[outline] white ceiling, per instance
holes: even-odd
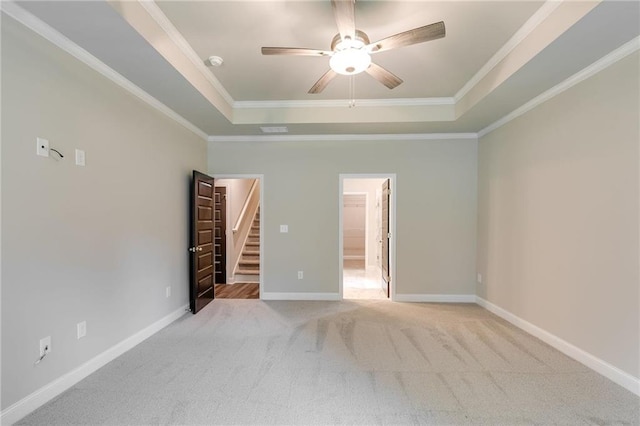
[[[36,16],[204,132],[212,136],[259,135],[262,125],[286,125],[293,135],[477,132],[640,34],[640,3],[635,1],[574,1],[570,2],[514,1],[356,1],[356,25],[374,40],[441,20],[446,23],[446,38],[373,55],[373,60],[402,78],[405,82],[391,91],[364,73],[355,77],[356,108],[347,108],[349,77],[339,76],[319,95],[306,94],[310,87],[328,68],[328,58],[310,57],[261,56],[260,46],[306,47],[326,50],[337,31],[329,1],[188,1],[136,2],[126,1],[18,2],[20,9]],[[210,54],[224,57],[224,64],[216,69],[203,64]]]
[[[342,76],[332,82],[324,92],[318,95],[310,95],[306,92],[328,68],[328,58],[265,56],[260,53],[260,46],[306,47],[330,51],[330,42],[337,32],[330,1],[304,1],[298,2],[271,1],[267,2],[158,2],[160,8],[201,58],[217,54],[225,59],[224,66],[211,70],[236,101],[265,100],[279,100],[338,99],[348,97],[348,77]],[[357,1],[356,6],[356,26],[368,34],[372,42],[397,33],[440,21],[445,21],[447,36],[442,39],[385,52],[373,56],[374,61],[403,79],[405,83],[390,91],[365,73],[356,76],[356,97],[370,99],[446,97],[454,95],[524,23],[541,5],[542,1],[512,2],[419,2]],[[474,39],[472,47],[468,39]]]

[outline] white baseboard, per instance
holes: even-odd
[[[476,296],[464,294],[460,295],[454,294],[450,295],[444,294],[396,294],[393,301],[400,302],[416,302],[439,303],[476,303]]]
[[[263,300],[305,300],[328,301],[334,301],[342,299],[339,293],[296,293],[264,292],[259,296]]]
[[[0,413],[0,425],[10,425],[18,421],[33,411],[68,389],[100,368],[137,345],[159,331],[185,314],[189,308],[187,304],[126,339],[93,358],[70,372],[53,381],[8,407]]]
[[[476,295],[476,303],[491,312],[541,340],[568,356],[581,363],[616,383],[640,397],[640,379],[633,376],[589,353],[556,336],[496,305]]]

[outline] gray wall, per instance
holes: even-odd
[[[214,174],[264,174],[264,204],[261,210],[264,226],[264,291],[271,293],[338,293],[339,280],[338,237],[339,173],[397,173],[397,294],[474,294],[475,288],[476,202],[477,178],[477,140],[423,140],[419,141],[367,141],[274,142],[264,143],[240,142],[209,142],[209,173]],[[289,233],[279,233],[279,224],[289,225]],[[297,280],[297,270],[304,270],[304,280]]]
[[[186,250],[188,242],[188,183],[191,170],[206,168],[206,143],[178,125],[13,21],[2,15],[2,407],[7,407],[123,340],[188,303],[188,272]],[[36,137],[44,137],[66,156],[63,161],[36,156]],[[33,367],[39,352],[39,338],[52,336],[52,352],[39,366]],[[74,166],[74,148],[86,150],[86,167]],[[87,321],[87,337],[76,340],[76,322]],[[172,287],[172,297],[165,298],[166,286]]]
[[[640,377],[639,257],[638,248],[639,228],[639,167],[639,58],[637,52],[486,136],[479,143],[479,179],[478,268],[484,275],[484,284],[478,287],[478,295],[636,377]]]

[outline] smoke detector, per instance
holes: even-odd
[[[221,66],[223,64],[223,60],[221,57],[217,56],[210,56],[205,62],[206,64],[210,66],[217,67]]]

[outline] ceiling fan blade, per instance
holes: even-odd
[[[355,0],[332,0],[332,4],[334,15],[338,29],[342,39],[349,38],[355,41]]]
[[[388,88],[391,89],[395,88],[404,81],[392,73],[380,66],[372,62],[368,69],[364,70],[370,75]]]
[[[374,53],[396,48],[407,46],[445,37],[445,26],[443,21],[417,28],[394,35],[373,43],[368,46],[371,52]]]
[[[337,73],[331,69],[330,69],[318,80],[308,92],[310,94],[316,94],[322,92],[332,79],[336,77]]]
[[[263,55],[280,55],[303,56],[330,56],[333,52],[319,50],[315,49],[301,48],[275,47],[262,47],[261,51]]]

